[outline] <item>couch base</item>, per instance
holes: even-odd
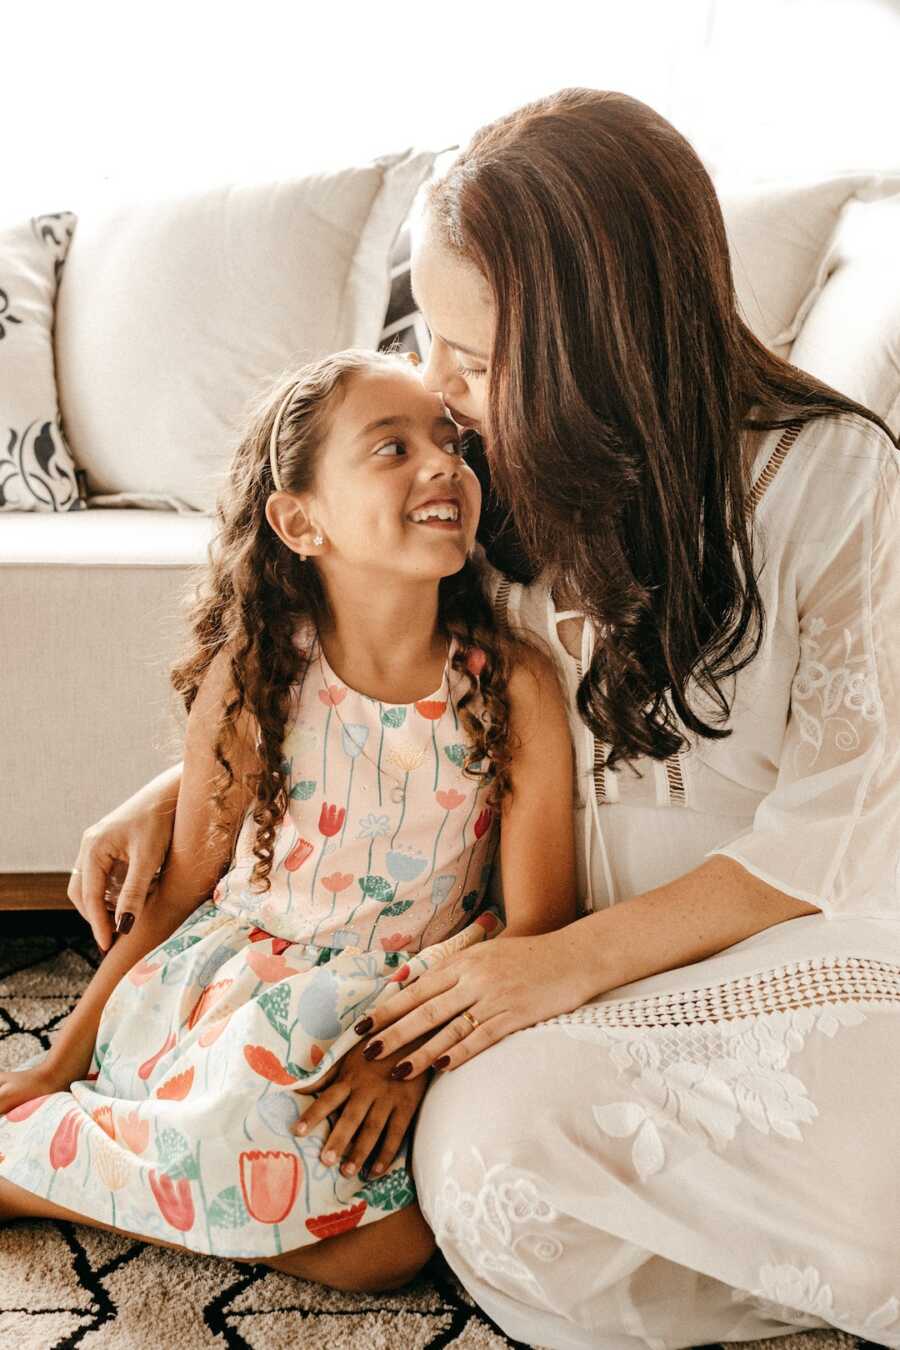
[[[0,876],[28,874],[31,895],[44,893],[36,877],[64,873],[76,863],[84,831],[182,756],[185,709],[170,684],[169,672],[186,641],[185,604],[192,600],[215,522],[210,517],[161,511],[99,509],[72,513],[7,513],[0,528],[0,622],[3,695],[0,699]]]
[[[67,895],[70,872],[58,873],[0,873],[0,911],[43,910],[73,910],[73,906]]]

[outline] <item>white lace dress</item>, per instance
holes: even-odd
[[[580,881],[586,908],[603,909],[684,873],[713,853],[724,853],[775,887],[818,906],[821,913],[775,925],[707,960],[632,983],[577,1010],[513,1035],[431,1086],[421,1109],[414,1143],[414,1173],[420,1203],[444,1254],[469,1291],[509,1335],[532,1346],[662,1350],[834,1326],[885,1346],[900,1347],[900,479],[897,453],[883,434],[862,418],[843,416],[761,436],[755,468],[756,539],[767,622],[762,651],[736,681],[730,739],[697,742],[675,759],[612,772],[575,711],[574,695],[592,637],[586,631],[581,662],[569,656],[558,639],[558,615],[545,586],[496,585],[495,603],[508,622],[537,633],[554,645],[569,690],[577,761]]]

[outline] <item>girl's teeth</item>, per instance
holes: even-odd
[[[415,523],[421,523],[432,519],[436,519],[448,521],[456,521],[458,518],[458,509],[449,507],[431,510],[419,511],[412,513],[411,518]]]

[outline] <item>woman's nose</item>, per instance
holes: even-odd
[[[458,375],[448,351],[440,341],[433,340],[425,363],[421,370],[422,379],[426,389],[443,396],[452,389],[455,382],[465,385]]]

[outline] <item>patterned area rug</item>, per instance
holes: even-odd
[[[405,1350],[498,1350],[516,1347],[472,1301],[438,1255],[417,1280],[399,1292],[381,1295],[347,1294],[271,1272],[265,1265],[249,1266],[174,1252],[81,1226],[62,1223],[27,1223],[0,1228],[0,1347],[15,1346],[16,1350],[131,1349],[162,1345],[168,1350],[191,1350],[219,1346],[273,1350],[392,1350],[401,1344]],[[49,920],[42,926],[59,930],[54,935],[14,935],[17,921],[0,915],[0,1067],[11,1069],[48,1044],[55,1028],[70,1010],[98,962],[94,943],[76,933],[71,921]],[[779,1338],[778,1350],[872,1350],[872,1344],[841,1332],[817,1331]],[[762,1341],[749,1344],[763,1350],[774,1342]]]

